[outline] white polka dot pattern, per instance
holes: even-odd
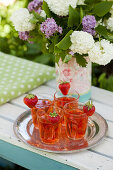
[[[35,63],[30,61],[18,58],[14,56],[8,55],[1,52],[0,53],[0,105],[7,102],[12,99],[21,95],[24,93],[29,91],[37,87],[43,83],[53,78],[55,78],[55,69],[51,67],[40,64]]]

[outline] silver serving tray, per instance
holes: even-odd
[[[100,142],[105,136],[108,129],[108,126],[106,121],[102,116],[97,113],[96,112],[93,116],[89,117],[87,131],[84,139],[82,140],[74,140],[68,139],[65,133],[65,128],[66,127],[62,126],[62,133],[58,142],[54,144],[46,144],[44,143],[40,140],[39,131],[38,129],[34,128],[34,126],[32,122],[32,119],[30,110],[29,110],[20,115],[16,120],[13,127],[15,135],[22,141],[31,147],[35,148],[36,149],[49,152],[60,153],[70,153],[77,152],[91,148],[96,145],[100,143]]]

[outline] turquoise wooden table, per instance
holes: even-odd
[[[107,135],[101,143],[97,146],[82,152],[70,154],[58,154],[43,152],[30,147],[26,145],[22,142],[14,135],[13,128],[13,124],[16,118],[21,114],[28,109],[23,103],[23,99],[24,95],[9,102],[1,106],[0,107],[0,157],[4,158],[15,163],[24,167],[31,170],[74,170],[78,169],[85,170],[113,170],[113,93],[94,87],[92,87],[92,98],[96,107],[96,111],[100,113],[107,121],[108,125],[109,126]],[[36,94],[41,97],[41,94],[47,93],[52,94],[55,92],[55,80],[52,80],[45,84],[32,91],[31,92]]]

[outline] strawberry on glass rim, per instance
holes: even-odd
[[[92,116],[95,112],[95,107],[92,102],[91,100],[91,102],[89,101],[83,106],[83,110],[88,116]]]
[[[70,83],[68,82],[66,82],[60,81],[59,88],[61,92],[63,95],[67,95],[69,91],[70,87]]]
[[[60,120],[60,116],[55,112],[51,113],[51,111],[48,117],[48,120],[52,123],[54,124],[58,122]]]
[[[29,94],[25,96],[24,99],[24,103],[30,108],[32,108],[37,104],[38,100],[37,96],[33,94]]]

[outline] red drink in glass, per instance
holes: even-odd
[[[78,93],[76,91],[76,95],[74,95],[70,93],[68,95],[64,96],[61,92],[57,91],[54,95],[54,106],[57,108],[62,108],[63,110],[64,105],[68,103],[73,102],[77,105],[75,106],[78,107],[78,103],[79,97],[80,97]],[[64,118],[62,124],[64,125]]]
[[[73,103],[69,103],[64,106],[65,114],[64,112],[65,117],[66,129],[67,136],[72,139],[75,140],[84,138],[86,131],[88,122],[88,118],[87,114],[83,112],[83,106],[81,105],[78,106],[78,108],[76,108],[76,102],[74,105],[74,101]]]
[[[40,108],[37,112],[38,123],[39,127],[40,139],[41,137],[42,142],[49,144],[52,143],[52,144],[58,141],[59,140],[59,136],[61,129],[61,123],[62,119],[63,115],[62,117],[62,113],[61,109],[55,109],[53,105],[52,105],[47,109],[49,110],[45,110],[45,108],[44,107]],[[59,120],[55,122],[53,122],[51,121],[49,116],[51,112],[52,114],[53,112],[57,113],[58,117],[59,115]]]
[[[53,103],[51,100],[47,99],[39,99],[36,105],[34,106],[36,107],[31,108],[31,110],[32,120],[35,128],[38,128],[37,115],[37,110],[41,108],[40,107],[44,106],[45,107],[51,106],[49,105]]]

